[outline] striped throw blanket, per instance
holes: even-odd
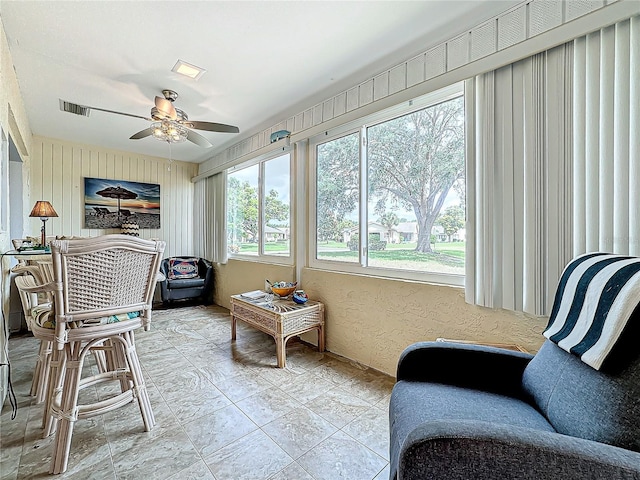
[[[601,367],[608,354],[618,339],[627,322],[640,302],[640,258],[602,253],[589,253],[577,257],[567,265],[560,279],[548,325],[543,335],[563,349],[578,356],[582,361],[597,370]]]

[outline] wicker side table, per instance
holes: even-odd
[[[232,295],[231,300],[232,341],[236,339],[236,328],[237,320],[241,320],[249,325],[270,335],[274,338],[276,345],[277,366],[284,369],[286,362],[286,353],[285,349],[287,341],[292,337],[313,330],[318,330],[318,351],[323,352],[325,348],[324,343],[324,305],[316,301],[309,301],[301,305],[289,300],[274,300],[271,304],[258,300],[258,301],[245,298],[240,295]]]

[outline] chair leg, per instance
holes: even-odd
[[[134,395],[137,399],[144,425],[145,431],[149,431],[155,426],[155,419],[139,360],[135,347],[135,339],[133,330],[122,334],[126,344],[126,348],[125,352],[130,371],[134,391]]]
[[[50,376],[50,366],[52,350],[52,346],[51,342],[41,340],[39,350],[38,358],[34,372],[34,376],[32,386],[32,395],[36,397],[36,403],[42,403],[46,399],[48,391],[48,387]]]
[[[57,424],[57,419],[53,414],[51,407],[55,399],[58,399],[61,394],[66,362],[66,355],[63,350],[53,349],[49,363],[49,378],[43,413],[42,426],[44,430],[43,435],[43,439],[49,436],[56,430]]]
[[[42,346],[43,342],[41,340],[40,348],[33,375],[31,387],[29,395],[36,398],[38,394],[38,390],[40,386],[41,377],[43,374],[43,369],[42,360],[40,354],[42,350]]]
[[[73,430],[78,416],[78,397],[82,368],[84,359],[80,342],[75,342],[65,345],[65,351],[67,358],[64,376],[64,381],[60,404],[54,402],[51,407],[53,415],[58,417],[58,426],[55,439],[50,473],[57,474],[65,472],[67,467]]]
[[[87,378],[90,382],[101,377],[106,381],[118,378],[123,392],[113,399],[110,409],[107,404],[108,400],[91,405],[85,405],[83,413],[79,415],[78,397],[80,389],[87,385],[82,383],[82,370],[86,353],[93,350],[88,344],[83,349],[82,342],[66,343],[63,350],[54,349],[49,366],[49,384],[44,417],[45,436],[49,436],[52,432],[56,431],[50,469],[50,473],[55,474],[64,473],[67,469],[68,461],[75,422],[79,418],[86,418],[123,405],[135,399],[138,403],[145,431],[150,431],[155,424],[155,420],[139,359],[136,353],[134,331],[129,331],[108,339],[95,351],[102,351],[106,371],[95,377]],[[114,374],[104,376],[105,372]]]
[[[91,349],[96,359],[99,373],[111,372],[115,372],[126,369],[126,359],[120,350],[122,350],[111,339],[107,338],[102,342]],[[128,379],[120,375],[121,393],[130,390],[130,383]]]
[[[118,342],[114,342],[110,340],[109,341],[113,348],[113,354],[114,370],[127,370],[131,371],[131,367],[128,363],[128,358],[126,352],[127,349],[131,348],[129,345],[129,341],[126,333],[122,335],[123,340],[127,343],[127,347],[122,349],[123,345]],[[122,375],[120,378],[120,384],[121,392],[125,392],[132,389],[134,385],[129,375]]]
[[[93,354],[96,362],[97,368],[99,373],[103,373],[109,370],[109,352],[102,349],[103,346],[97,345],[95,349],[91,349]]]

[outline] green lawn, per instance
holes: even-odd
[[[436,243],[434,250],[439,253],[445,255],[454,256],[463,260],[465,256],[465,242],[446,242],[444,243]]]
[[[266,242],[265,245],[265,253],[284,253],[289,251],[289,242]],[[248,254],[257,254],[258,250],[258,243],[241,243],[239,245],[240,249],[239,253]]]
[[[434,252],[427,254],[415,252],[416,242],[412,243],[388,244],[385,251],[369,251],[370,265],[389,268],[395,268],[436,271],[442,270],[452,273],[464,273],[465,242],[450,242],[436,243],[433,247]],[[358,260],[358,252],[348,250],[346,243],[329,241],[318,243],[318,259],[354,262]],[[288,252],[289,247],[288,242],[270,242],[265,244],[265,252],[275,254]],[[240,254],[258,254],[258,245],[254,243],[242,243],[240,247]]]
[[[416,243],[388,244],[385,251],[369,251],[370,265],[389,268],[395,268],[436,271],[445,271],[449,273],[464,273],[465,242],[435,243],[432,253],[425,254],[415,251]],[[332,252],[326,244],[319,245],[318,257],[322,259],[344,261],[357,261],[359,253],[347,250],[345,244],[335,242]]]

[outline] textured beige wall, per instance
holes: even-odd
[[[230,259],[228,263],[224,265],[219,264],[215,265],[216,270],[214,302],[217,304],[230,309],[230,296],[236,294],[259,289],[264,289],[266,278],[272,282],[285,281],[294,281],[295,270],[293,266],[278,265],[255,262]]]
[[[543,340],[541,333],[546,324],[546,318],[537,318],[502,310],[495,310],[472,306],[465,302],[463,289],[459,288],[308,269],[303,269],[300,285],[312,298],[324,302],[326,311],[326,347],[330,351],[388,374],[395,375],[397,360],[403,349],[414,342],[435,339],[439,337],[497,343],[517,343],[532,352],[536,352]],[[264,287],[264,279],[289,281],[293,279],[294,268],[247,261],[230,260],[227,265],[217,265],[215,303],[229,308],[229,295]],[[305,341],[316,345],[317,338],[314,332],[303,336]]]
[[[497,343],[517,343],[532,352],[537,351],[543,340],[541,333],[546,323],[546,318],[535,318],[503,310],[495,310],[469,305],[464,301],[464,290],[460,288],[323,271],[304,268],[301,282],[309,297],[323,301],[326,311],[326,342],[328,350],[394,376],[397,360],[403,349],[416,341],[433,340],[439,337]]]

